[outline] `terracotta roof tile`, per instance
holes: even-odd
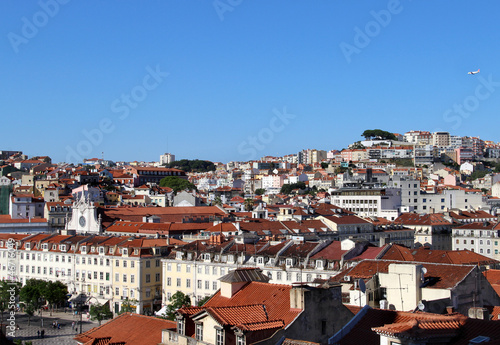
[[[172,321],[131,313],[125,313],[100,326],[92,329],[73,338],[82,343],[87,343],[95,339],[110,338],[109,343],[120,343],[128,345],[155,344],[161,343],[162,333],[162,329],[176,329],[176,323]]]

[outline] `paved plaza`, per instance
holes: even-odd
[[[80,326],[76,327],[80,320],[80,316],[75,315],[70,312],[54,312],[51,317],[49,311],[43,311],[43,328],[41,317],[38,315],[31,317],[30,325],[28,327],[28,316],[22,312],[17,312],[15,316],[16,320],[16,325],[19,325],[19,329],[14,331],[15,337],[8,336],[8,340],[15,340],[19,339],[23,341],[32,341],[33,345],[44,344],[78,344],[73,338],[80,330]],[[82,318],[82,333],[92,328],[98,326],[98,321],[92,321],[84,314]],[[36,333],[43,329],[46,330],[43,339]],[[61,325],[60,329],[52,327],[53,322],[57,322]],[[3,316],[4,324],[9,316],[4,312]],[[72,322],[75,322],[75,329],[72,329]],[[7,329],[7,334],[11,331]]]

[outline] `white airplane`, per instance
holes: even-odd
[[[480,71],[480,69],[476,70],[478,71],[474,71],[468,72],[469,75],[473,75],[479,73]]]

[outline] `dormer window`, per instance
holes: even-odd
[[[316,260],[316,268],[319,269],[323,269],[323,260]]]
[[[86,246],[82,246],[81,250],[82,254],[86,254],[87,253],[87,249]]]
[[[109,250],[110,254],[113,254],[114,252],[114,248],[110,248]]]
[[[123,256],[124,255],[128,255],[128,248],[123,248],[122,251]]]
[[[42,249],[47,250],[48,250],[48,244],[42,244]]]
[[[55,244],[52,245],[52,250],[56,250],[57,249],[57,245]]]
[[[91,252],[95,252],[95,247],[91,247]]]
[[[62,251],[66,251],[66,245],[60,245],[60,250]]]
[[[176,259],[181,260],[182,258],[182,254],[184,253],[180,252],[176,252]]]
[[[31,249],[31,243],[26,243],[25,246],[26,249],[29,250]]]
[[[204,254],[203,255],[203,259],[206,261],[210,261],[210,254],[206,253]]]
[[[136,248],[134,250],[134,255],[138,255],[139,254],[139,250],[140,249]],[[125,252],[124,254],[126,254]]]
[[[262,257],[258,257],[257,260],[257,264],[264,264],[264,258]]]
[[[105,252],[104,247],[99,247],[99,254],[104,254]]]
[[[294,261],[290,258],[287,258],[286,261],[286,266],[292,266],[293,262]]]

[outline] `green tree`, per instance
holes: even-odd
[[[90,315],[92,320],[97,320],[100,326],[102,320],[109,319],[113,317],[113,313],[110,310],[108,304],[102,305],[98,303],[91,305],[89,312]]]
[[[136,307],[138,303],[138,301],[134,299],[131,299],[127,298],[121,303],[121,307],[119,313],[120,314],[127,312],[137,313],[136,312]]]
[[[244,207],[246,211],[252,211],[254,203],[254,200],[250,198],[246,198],[248,199],[245,199],[244,203]]]
[[[373,129],[375,130],[365,130],[362,134],[361,136],[365,137],[366,140],[369,140],[373,138],[383,139],[390,140],[397,140],[397,139],[394,134],[389,132],[378,129]]]
[[[329,165],[329,164],[325,162],[321,162],[321,168],[323,169],[327,169]]]
[[[209,161],[203,160],[197,160],[199,159],[191,160],[184,159],[172,162],[168,164],[165,164],[166,167],[171,168],[176,168],[182,170],[186,172],[202,172],[215,171],[215,167],[214,163]]]
[[[197,190],[196,186],[188,181],[188,180],[175,176],[168,176],[160,180],[160,186],[163,187],[168,187],[173,189],[176,193],[183,190]]]
[[[204,297],[197,302],[197,306],[201,307],[202,306],[212,297],[210,296],[206,296]]]
[[[52,316],[54,305],[61,304],[65,303],[67,299],[68,290],[67,286],[63,283],[59,281],[51,282],[53,281],[48,281],[45,285],[43,293],[44,298],[48,301],[51,306],[50,316]]]
[[[179,309],[185,306],[191,306],[191,301],[189,296],[185,294],[180,291],[177,291],[177,292],[173,294],[169,300],[170,304],[167,307],[167,314],[166,318],[170,320],[174,320],[175,318],[175,312]]]
[[[258,195],[264,195],[266,193],[266,189],[260,188],[259,188],[255,190],[255,194]]]
[[[34,279],[28,279],[25,284],[20,290],[19,294],[21,302],[22,300],[26,304],[32,304],[35,310],[40,308],[45,302],[45,297],[44,295],[46,291],[46,284],[48,283],[42,280]]]
[[[24,304],[26,305],[25,306],[24,311],[27,314],[28,318],[28,326],[30,326],[31,316],[32,318],[36,309],[32,302],[28,302]]]
[[[216,196],[218,197],[215,197],[212,203],[214,205],[222,206],[223,204],[222,200],[220,196]]]

